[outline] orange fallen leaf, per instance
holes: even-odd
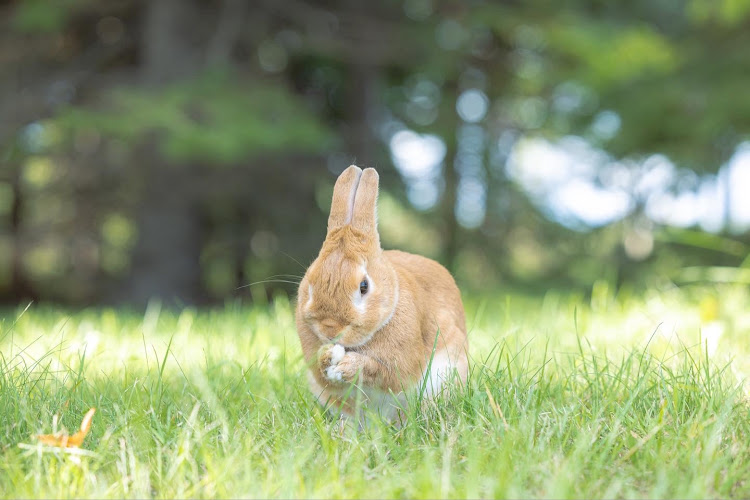
[[[95,408],[91,408],[86,414],[83,419],[79,430],[71,436],[66,433],[60,432],[53,434],[35,435],[36,439],[42,443],[49,446],[65,448],[75,447],[79,447],[90,430],[93,417],[96,410]]]

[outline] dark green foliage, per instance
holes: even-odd
[[[13,16],[12,23],[14,29],[22,33],[29,34],[51,34],[58,33],[64,29],[70,12],[81,0],[62,0],[58,1],[40,0],[22,0],[17,3],[16,10]]]
[[[281,87],[243,81],[225,76],[209,75],[153,90],[121,89],[112,92],[106,111],[95,111],[73,107],[62,112],[56,121],[60,126],[73,132],[92,129],[110,137],[123,140],[132,148],[145,137],[156,134],[161,153],[172,161],[204,162],[212,164],[234,163],[261,155],[288,153],[323,152],[332,145],[332,135],[301,99]]]
[[[0,302],[42,298],[73,303],[121,301],[144,304],[149,294],[195,303],[247,293],[264,301],[280,289],[290,292],[317,250],[324,233],[327,203],[336,174],[352,162],[379,168],[383,193],[381,226],[384,245],[432,256],[450,268],[462,286],[479,291],[514,285],[531,291],[566,286],[590,291],[597,280],[636,288],[686,276],[683,268],[739,266],[746,258],[747,234],[733,235],[727,200],[719,239],[684,237],[648,219],[647,198],[634,188],[647,159],[656,155],[672,163],[677,173],[667,192],[690,193],[715,176],[750,135],[750,99],[746,98],[750,9],[748,0],[454,2],[413,0],[378,2],[351,0],[247,2],[242,1],[18,0],[0,4],[0,223]],[[508,159],[531,140],[555,141],[575,136],[599,155],[590,182],[605,189],[614,183],[613,165],[633,175],[629,184],[619,187],[633,203],[624,219],[598,228],[563,217],[545,205],[551,196],[517,182],[508,169]],[[397,131],[406,129],[425,135],[445,149],[441,164],[430,174],[435,202],[418,210],[412,201],[413,174],[398,170],[390,142]],[[483,217],[476,228],[457,217],[462,192],[476,199],[486,198]],[[486,99],[481,119],[470,124],[457,109],[458,99],[469,89]],[[648,239],[644,253],[634,256],[626,241]],[[423,162],[431,153],[418,148],[408,151],[408,161]],[[148,226],[155,219],[173,232]],[[469,178],[481,192],[465,190]]]

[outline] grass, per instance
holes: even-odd
[[[576,497],[750,497],[750,408],[744,379],[750,364],[748,289],[738,287],[669,289],[640,296],[613,295],[605,285],[597,284],[590,299],[554,291],[541,298],[505,295],[467,299],[472,374],[464,391],[411,409],[406,424],[398,430],[377,421],[361,431],[340,428],[323,413],[307,390],[291,305],[283,297],[268,306],[247,307],[233,302],[218,310],[162,310],[156,302],[141,312],[93,308],[74,312],[36,306],[4,312],[0,332],[0,497],[139,497],[378,497]],[[32,435],[51,432],[54,414],[67,429],[75,430],[89,407],[98,408],[81,457],[36,446]]]

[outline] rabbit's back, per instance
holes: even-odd
[[[466,344],[466,333],[465,314],[459,290],[450,272],[443,266],[434,260],[421,256],[397,250],[384,251],[384,257],[391,263],[399,278],[399,285],[409,287],[415,304],[423,317],[423,329],[424,339],[431,347],[434,340],[435,331],[433,327],[435,323],[442,329],[444,334],[459,337],[451,340],[455,344]]]

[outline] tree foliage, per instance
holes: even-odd
[[[320,243],[330,190],[336,174],[352,162],[379,167],[384,187],[383,241],[434,256],[450,267],[464,284],[490,288],[499,283],[588,286],[600,277],[620,282],[707,261],[737,265],[737,253],[720,250],[685,252],[684,238],[668,239],[653,222],[644,223],[643,202],[636,195],[627,219],[603,228],[570,231],[536,202],[533,194],[509,175],[508,162],[525,140],[576,136],[601,153],[595,181],[604,185],[614,162],[638,177],[647,158],[662,154],[683,173],[716,174],[750,132],[750,100],[743,97],[749,68],[750,4],[747,0],[629,1],[586,0],[509,2],[429,0],[369,2],[362,0],[267,0],[259,1],[11,0],[0,4],[0,154],[5,162],[0,177],[0,293],[12,301],[24,296],[70,301],[115,300],[142,302],[152,295],[201,302],[247,292],[238,287],[279,274],[300,274]],[[392,145],[398,131],[437,145],[438,165],[422,174],[400,167]],[[634,259],[628,244],[656,233],[657,249]],[[249,288],[256,300],[278,287],[294,288],[283,279]]]

